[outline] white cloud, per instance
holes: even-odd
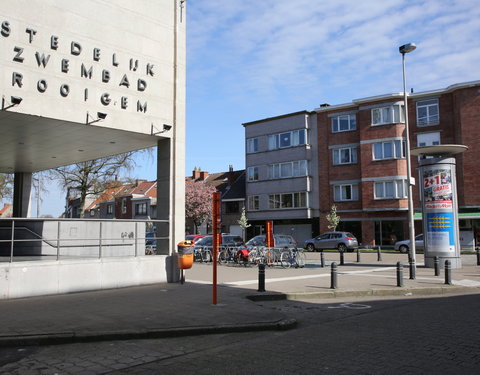
[[[387,92],[397,85],[400,60],[398,45],[414,40],[420,48],[409,59],[417,65],[416,72],[430,72],[420,79],[423,85],[439,87],[454,83],[447,79],[463,80],[460,74],[452,74],[451,69],[476,71],[475,67],[470,65],[476,54],[462,52],[471,49],[479,50],[480,23],[478,5],[473,1],[388,1],[371,0],[362,2],[346,0],[330,1],[298,0],[230,1],[222,2],[205,0],[189,3],[189,70],[200,82],[205,78],[216,81],[218,87],[235,95],[267,94],[271,96],[285,95],[285,90],[328,85],[330,90],[341,89],[349,85],[363,87],[362,82],[375,82],[377,93]],[[390,82],[387,78],[384,88],[380,87],[386,75],[393,78]],[[434,58],[435,71],[430,70]],[[454,55],[455,59],[448,59],[448,55]],[[359,91],[354,97],[363,96]],[[366,95],[375,94],[367,91]]]

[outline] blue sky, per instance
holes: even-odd
[[[416,92],[447,87],[452,84],[480,79],[480,8],[477,0],[283,0],[187,0],[187,132],[186,175],[190,175],[195,166],[209,172],[225,171],[231,163],[237,169],[244,169],[244,131],[242,123],[303,110],[313,110],[322,103],[339,104],[365,97],[402,91],[402,66],[398,46],[414,41],[418,49],[407,55],[407,85]],[[44,196],[40,213],[57,215],[63,210],[64,196],[52,188],[52,194]],[[152,160],[140,160],[133,177],[151,179],[156,178]]]

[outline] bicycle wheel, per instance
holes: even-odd
[[[292,255],[290,251],[285,251],[281,253],[280,260],[282,268],[290,268],[293,260]]]
[[[211,262],[212,260],[212,255],[210,250],[206,249],[205,248],[202,252],[202,262]]]
[[[301,251],[298,251],[296,254],[296,261],[297,267],[303,268],[304,267],[305,267],[306,262],[306,258],[305,254]]]
[[[259,255],[258,250],[254,249],[250,251],[248,255],[248,263],[253,264],[254,264],[258,263],[259,257]]]
[[[264,263],[268,266],[273,266],[273,265],[275,261],[275,256],[273,250],[269,249],[264,252]]]
[[[227,261],[228,256],[227,251],[228,250],[223,250],[219,252],[218,257],[218,262],[220,265],[224,265]]]

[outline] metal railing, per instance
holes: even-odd
[[[169,231],[169,220],[88,219],[14,218],[0,219],[0,262],[13,262],[19,260],[33,260],[79,258],[132,257],[157,254],[161,252],[168,253]]]

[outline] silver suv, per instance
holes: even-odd
[[[341,252],[352,251],[358,247],[358,241],[352,233],[348,232],[327,232],[309,240],[305,241],[304,248],[310,251],[320,250],[327,249],[337,249]]]

